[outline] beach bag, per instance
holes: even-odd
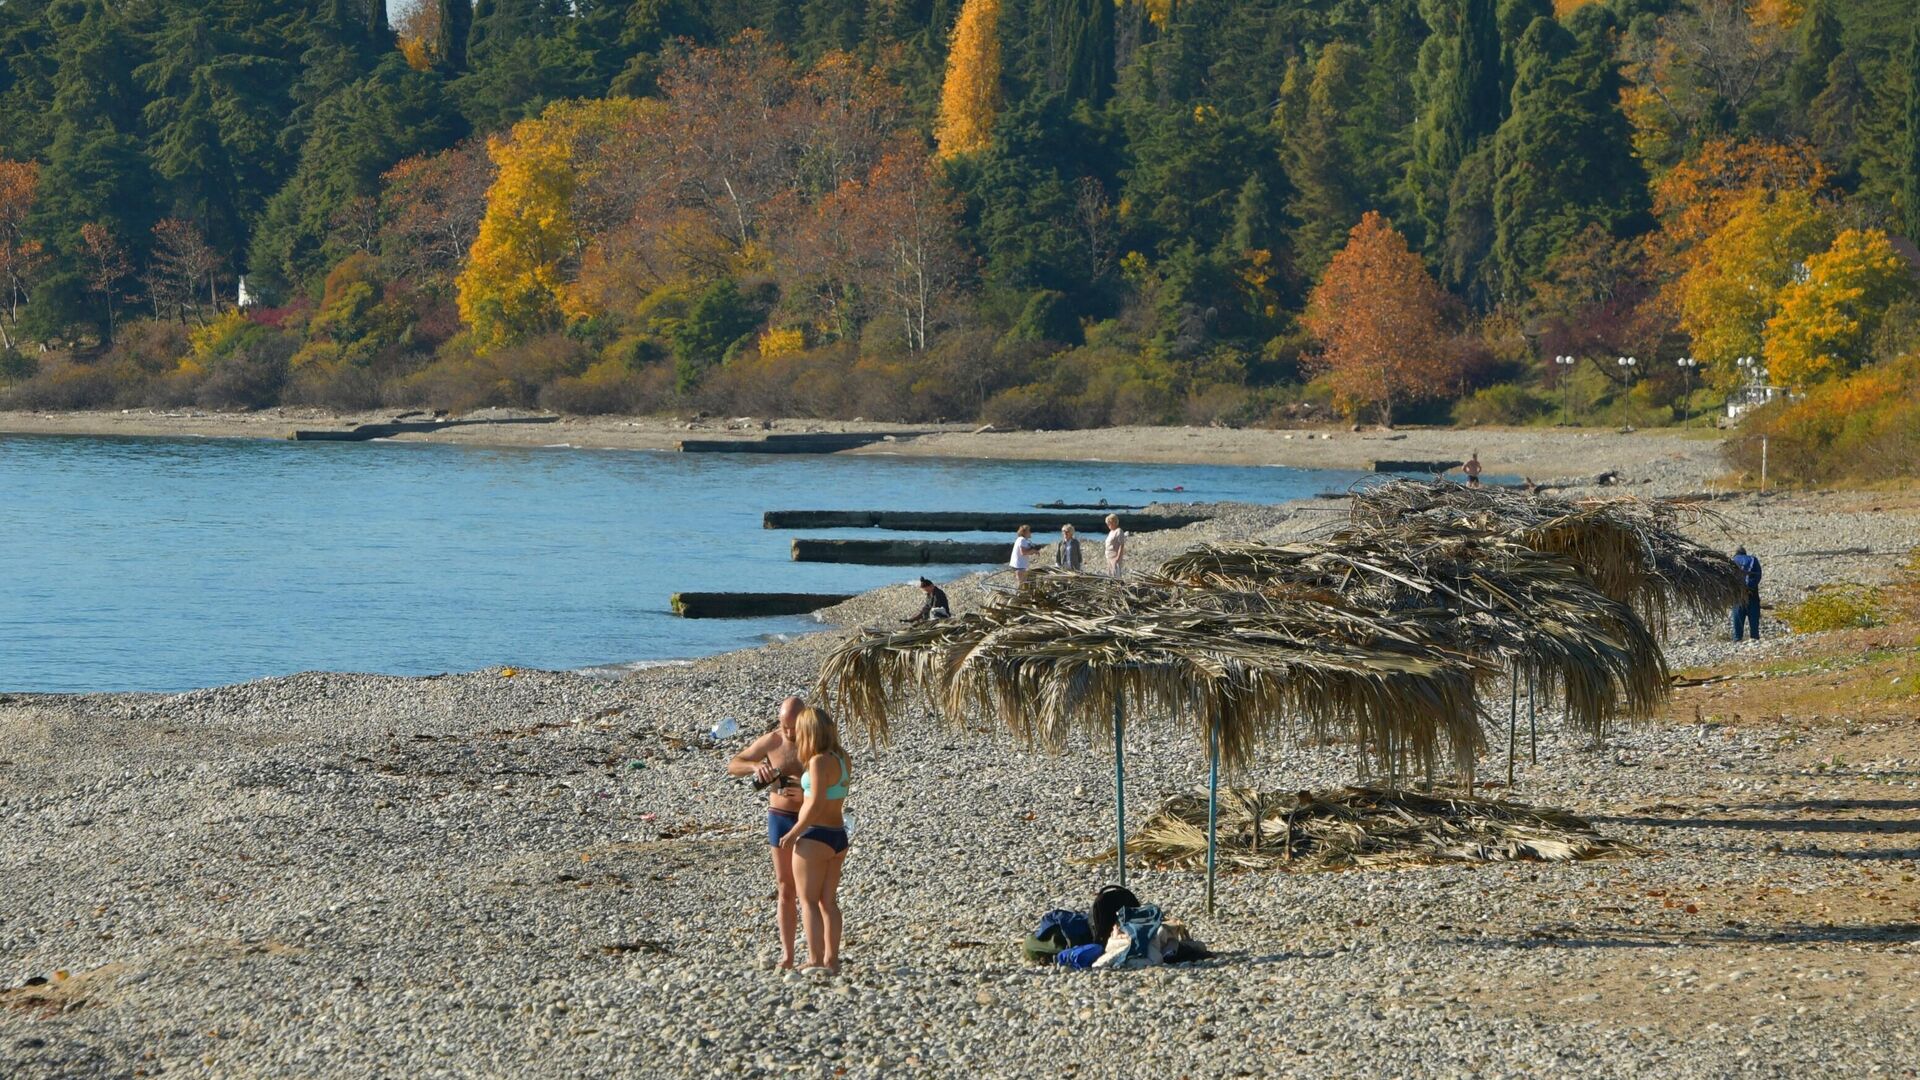
[[[1110,885],[1100,890],[1091,908],[1090,915],[1092,935],[1091,940],[1100,943],[1108,942],[1115,924],[1117,913],[1124,908],[1138,906],[1141,902],[1131,891],[1122,886]]]
[[[1034,934],[1043,939],[1058,937],[1066,948],[1094,943],[1095,939],[1088,917],[1085,913],[1068,909],[1054,909],[1043,916]]]
[[[1031,963],[1050,963],[1063,951],[1095,942],[1086,914],[1068,909],[1055,909],[1044,914],[1036,929],[1023,944],[1023,951]]]

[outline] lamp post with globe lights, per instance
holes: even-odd
[[[1631,386],[1633,373],[1637,363],[1637,357],[1629,356],[1617,357],[1617,364],[1622,370],[1624,384]]]
[[[1577,362],[1577,358],[1570,355],[1557,355],[1552,359],[1559,373],[1559,380],[1562,385],[1562,402],[1563,420],[1570,420],[1569,411],[1569,402],[1574,390],[1572,379],[1574,366]]]
[[[1690,422],[1691,412],[1691,380],[1692,372],[1698,367],[1698,360],[1692,357],[1682,357],[1676,360],[1676,364],[1683,373],[1683,405],[1685,420]]]

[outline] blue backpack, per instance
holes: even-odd
[[[1055,909],[1044,914],[1033,936],[1044,940],[1058,939],[1064,949],[1094,943],[1092,928],[1087,916],[1082,912],[1065,909]]]

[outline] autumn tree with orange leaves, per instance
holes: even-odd
[[[28,298],[30,284],[47,259],[40,242],[28,238],[26,231],[28,216],[34,205],[38,186],[38,165],[33,162],[0,160],[0,349],[13,349],[16,342],[15,330],[22,307]]]
[[[1351,418],[1367,407],[1377,409],[1381,424],[1391,425],[1396,409],[1410,402],[1438,396],[1452,388],[1456,365],[1447,344],[1444,293],[1390,221],[1376,211],[1368,211],[1350,233],[1345,247],[1336,253],[1310,297],[1302,323],[1323,346],[1316,363],[1334,390],[1338,406]]]

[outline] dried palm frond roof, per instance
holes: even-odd
[[[1670,680],[1658,642],[1631,608],[1606,596],[1566,557],[1539,551],[1510,536],[1413,518],[1390,530],[1356,529],[1313,542],[1280,545],[1240,543],[1207,546],[1178,555],[1161,566],[1161,574],[1200,589],[1298,594],[1303,591],[1405,622],[1405,633],[1429,634],[1433,647],[1463,650],[1498,665],[1479,668],[1484,678],[1503,668],[1512,675],[1528,674],[1551,695],[1563,696],[1569,724],[1597,736],[1619,718],[1645,718],[1664,701]]]
[[[1645,849],[1600,835],[1588,822],[1568,812],[1503,801],[1425,795],[1407,791],[1349,787],[1325,792],[1258,792],[1248,789],[1223,790],[1218,815],[1218,860],[1224,865],[1252,869],[1326,870],[1398,868],[1421,865],[1515,861],[1569,861],[1643,854]],[[1206,865],[1208,801],[1204,795],[1181,794],[1169,798],[1147,823],[1128,838],[1129,856],[1161,869],[1199,870]],[[1111,848],[1089,861],[1109,861],[1115,856]]]
[[[1337,737],[1366,748],[1388,773],[1417,763],[1430,771],[1444,747],[1464,776],[1484,743],[1474,691],[1485,663],[1456,650],[1434,647],[1436,632],[1417,629],[1418,614],[1388,616],[1327,597],[1186,586],[1163,580],[1120,581],[1084,574],[1036,572],[1024,588],[984,611],[894,632],[869,631],[840,645],[823,665],[819,686],[878,742],[887,739],[893,717],[915,697],[955,724],[975,710],[998,717],[1018,740],[1047,749],[1062,749],[1073,731],[1110,736],[1116,703],[1196,735],[1204,748],[1217,729],[1222,761],[1233,768],[1250,761],[1256,742],[1277,736]]]
[[[1507,534],[1538,550],[1565,555],[1590,576],[1602,593],[1639,611],[1656,632],[1664,632],[1668,611],[1676,606],[1703,616],[1718,616],[1743,596],[1743,578],[1728,556],[1689,539],[1680,530],[1685,524],[1707,524],[1728,532],[1722,516],[1700,503],[1644,500],[1628,496],[1575,499],[1442,482],[1397,480],[1356,488],[1350,513],[1354,526],[1390,530],[1419,519],[1450,523],[1466,529]]]

